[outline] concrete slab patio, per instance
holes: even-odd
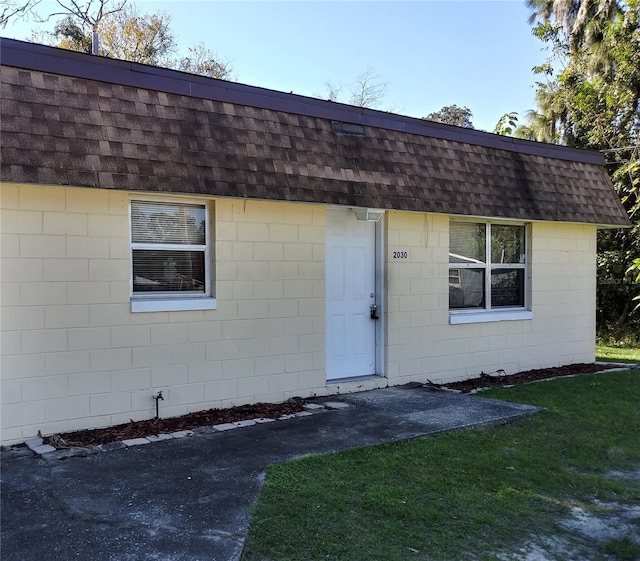
[[[250,509],[257,499],[268,465],[310,454],[329,452],[411,438],[438,432],[507,422],[540,411],[534,407],[427,389],[396,387],[336,397],[329,399],[349,406],[280,422],[259,424],[230,431],[198,435],[107,452],[86,457],[74,457],[62,460],[29,454],[3,453],[1,476],[1,554],[4,561],[80,559],[131,561],[153,560],[226,561],[239,560],[250,519]]]

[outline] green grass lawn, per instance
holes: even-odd
[[[596,350],[596,354],[597,360],[617,362],[635,362],[640,363],[640,348],[616,347],[597,345]]]
[[[547,411],[508,426],[445,434],[328,455],[310,457],[268,468],[267,480],[256,507],[243,557],[244,561],[361,561],[497,559],[495,552],[511,552],[524,543],[568,530],[558,523],[576,506],[592,511],[599,508],[595,501],[613,501],[622,505],[640,505],[640,481],[610,477],[609,470],[637,470],[640,466],[640,370],[589,375],[484,392],[482,396],[545,406]],[[640,546],[625,537],[597,545],[597,559],[631,560],[640,558]]]

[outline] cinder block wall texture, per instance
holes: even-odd
[[[507,373],[579,362],[594,362],[595,353],[596,228],[592,226],[561,223],[529,223],[529,252],[532,320],[508,321],[449,325],[449,304],[448,274],[449,216],[391,212],[387,214],[387,299],[387,375],[391,383],[400,384],[422,377],[437,382],[461,380],[502,369]],[[392,251],[399,248],[408,249],[410,260],[392,261]]]
[[[226,407],[258,400],[281,401],[295,395],[326,392],[324,366],[324,209],[318,206],[231,200],[212,200],[216,310],[130,313],[129,193],[114,191],[4,184],[2,188],[1,349],[2,442],[14,442],[35,435],[39,429],[43,434],[116,424],[152,417],[155,413],[154,393],[164,389],[165,400],[160,403],[163,416],[175,416],[211,407]]]
[[[36,435],[105,426],[153,417],[156,409],[152,395],[163,389],[162,416],[174,416],[197,410],[261,401],[281,401],[293,396],[327,395],[336,389],[325,384],[325,210],[322,206],[223,199],[211,200],[214,281],[217,310],[130,313],[129,193],[117,191],[5,184],[1,185],[0,354],[1,442],[8,445]],[[429,379],[439,381],[459,379],[503,368],[508,372],[594,359],[595,310],[595,227],[544,223],[531,225],[531,254],[533,320],[463,325],[448,325],[448,216],[390,212],[384,217],[387,254],[402,246],[410,257],[405,261],[386,260],[386,356],[384,370],[390,384]]]

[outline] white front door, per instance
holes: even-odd
[[[371,318],[371,305],[376,303],[375,254],[375,223],[357,220],[353,211],[327,210],[326,241],[326,319],[327,380],[333,380],[350,377],[376,374],[376,321]]]

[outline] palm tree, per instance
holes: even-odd
[[[555,26],[557,31],[567,39],[571,52],[575,52],[583,46],[590,47],[597,44],[601,40],[603,25],[622,12],[619,0],[526,0],[527,6],[532,12],[529,19],[530,23],[546,24],[550,23]]]
[[[514,132],[515,137],[524,139],[550,143],[557,143],[556,123],[553,119],[541,112],[534,110],[529,110],[526,114],[524,124],[516,128]]]
[[[537,109],[529,112],[524,125],[515,130],[515,136],[549,142],[570,143],[574,130],[571,114],[563,97],[563,83],[581,76],[586,79],[610,74],[614,66],[611,53],[603,43],[605,26],[623,12],[622,6],[627,4],[625,0],[526,0],[528,6],[532,11],[529,21],[537,24],[541,37],[545,35],[545,40],[552,40],[555,46],[554,52],[556,57],[560,54],[560,62],[566,68],[562,73],[564,81],[555,80],[539,83],[536,98]],[[550,62],[537,73],[553,74],[554,63]]]

